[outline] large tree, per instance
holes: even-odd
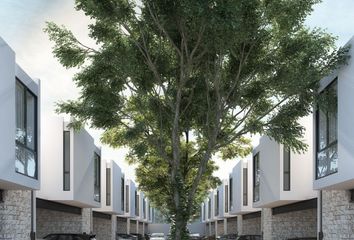
[[[301,142],[303,128],[297,123],[298,119],[309,114],[316,95],[319,80],[345,60],[345,51],[334,49],[334,37],[319,29],[312,30],[304,26],[304,19],[312,10],[312,6],[320,0],[122,0],[76,0],[76,8],[85,12],[94,22],[89,26],[90,36],[97,42],[96,46],[86,46],[64,27],[49,22],[46,29],[55,45],[53,50],[54,54],[65,67],[78,67],[80,71],[73,80],[81,90],[80,99],[59,104],[59,111],[73,115],[77,121],[72,124],[85,123],[106,130],[102,140],[115,147],[126,146],[130,148],[129,159],[138,164],[138,180],[140,188],[144,189],[155,205],[163,207],[173,224],[173,240],[186,239],[186,223],[196,211],[198,203],[209,187],[214,186],[218,180],[211,176],[215,166],[211,157],[219,152],[225,160],[249,153],[249,142],[244,136],[248,133],[265,134],[296,151],[303,151],[307,146]]]

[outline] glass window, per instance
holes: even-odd
[[[290,191],[290,166],[291,164],[290,159],[291,155],[290,150],[286,147],[284,145],[283,150],[283,190],[286,191]]]
[[[100,192],[101,188],[100,171],[100,164],[101,160],[99,155],[96,153],[94,153],[94,200],[98,202],[100,202]]]
[[[225,191],[224,189],[225,193],[225,204],[224,202],[225,206],[225,213],[228,213],[229,211],[229,195],[228,197],[229,192],[228,185],[225,185]]]
[[[209,196],[208,201],[208,219],[212,218],[211,217],[211,199]]]
[[[122,177],[121,180],[121,210],[124,211],[124,204],[125,206],[124,199],[124,190],[125,186],[124,188],[125,184],[124,177]]]
[[[203,217],[204,222],[206,219],[206,206],[204,202],[203,205],[203,216],[202,214]]]
[[[218,216],[219,214],[219,190],[217,190],[217,194],[215,195],[215,199],[214,203],[215,207],[215,214],[214,212],[215,216]]]
[[[146,200],[144,197],[143,202],[143,218],[146,219]]]
[[[109,206],[111,205],[111,168],[106,168],[106,205]]]
[[[248,170],[247,168],[243,168],[243,205],[246,206],[248,205]]]
[[[258,152],[255,156],[254,154],[253,161],[254,174],[253,185],[253,201],[256,202],[260,200],[260,165],[259,158],[259,154]]]
[[[15,168],[16,172],[20,173],[33,178],[37,178],[37,117],[36,119],[37,111],[37,101],[36,96],[31,93],[21,82],[17,80],[16,83],[16,133],[15,137],[16,145],[16,153]]]
[[[232,212],[233,206],[233,179],[234,178],[230,177],[229,182],[229,199],[230,209]]]
[[[129,185],[126,185],[125,189],[126,188],[125,194],[126,196],[125,202],[126,206],[126,211],[128,214],[129,210],[129,200],[130,202],[129,198],[130,200],[129,195]]]
[[[317,132],[317,148],[316,171],[316,178],[318,179],[329,175],[338,172],[338,163],[337,140],[337,80],[334,80],[320,95],[320,103],[317,110],[316,114]]]
[[[139,216],[139,194],[138,196],[137,191],[135,191],[135,210],[136,216]]]
[[[63,142],[64,140],[64,150],[63,157],[64,155],[63,164],[64,164],[63,169],[63,190],[66,191],[70,191],[70,131],[64,131]]]

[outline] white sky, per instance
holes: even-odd
[[[53,56],[51,52],[51,44],[48,39],[47,35],[42,31],[46,21],[52,21],[66,26],[74,32],[75,36],[87,45],[93,45],[93,41],[88,38],[87,24],[91,21],[83,14],[74,10],[74,0],[0,0],[0,35],[13,49],[16,53],[16,61],[32,78],[41,78],[41,87],[42,117],[48,115],[54,115],[55,102],[76,98],[79,92],[71,79],[76,70],[63,68]],[[319,27],[327,29],[328,32],[338,36],[337,45],[342,47],[354,34],[354,0],[325,0],[316,6],[313,13],[305,23],[311,27]],[[121,166],[127,177],[135,179],[134,167],[127,164],[123,159],[127,149],[115,150],[102,145],[102,154],[104,159],[113,159]],[[227,177],[237,160],[224,162],[218,159],[219,170],[214,174],[222,179]],[[99,139],[101,130],[88,130],[94,137],[98,145],[101,145]],[[257,144],[258,138],[253,136],[253,143]]]

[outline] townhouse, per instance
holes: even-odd
[[[42,132],[43,146],[41,151],[42,155],[41,189],[37,193],[37,233],[38,237],[42,237],[50,233],[61,232],[84,232],[88,233],[93,232],[93,217],[92,208],[101,208],[101,150],[95,145],[94,140],[85,129],[77,131],[70,127],[69,123],[64,121],[64,119],[59,117],[47,117],[41,126]]]
[[[317,204],[317,193],[313,190],[311,182],[313,175],[313,166],[312,162],[313,150],[312,143],[313,137],[312,116],[299,119],[299,123],[305,128],[303,141],[308,144],[308,150],[304,153],[298,153],[290,151],[286,146],[278,143],[266,136],[261,137],[259,145],[253,149],[253,207],[258,208],[262,208],[262,233],[265,240],[273,240],[300,237],[316,237],[317,216],[316,212]]]
[[[252,156],[250,155],[243,159],[239,160],[233,169],[230,175],[229,180],[229,216],[227,219],[227,233],[230,234],[261,234],[261,209],[257,209],[252,207],[253,201],[253,165]]]
[[[16,64],[15,53],[1,37],[0,39],[0,112],[0,148],[1,152],[0,163],[0,239],[14,239],[19,240],[30,239],[35,239],[35,192],[40,186],[41,161],[40,150],[40,86],[39,82],[32,79]]]
[[[353,59],[354,51],[353,47],[354,43],[354,37],[346,44],[351,46],[349,52],[350,58],[347,64],[341,67],[331,75],[323,79],[320,83],[319,92],[323,100],[316,108],[314,112],[314,144],[315,148],[313,166],[314,170],[313,185],[314,189],[319,190],[318,211],[318,238],[327,240],[342,239],[354,239],[354,189],[354,133],[353,122],[354,110],[353,106],[354,98],[354,66]]]

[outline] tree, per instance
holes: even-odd
[[[130,148],[129,160],[138,163],[138,176],[139,186],[146,191],[156,205],[166,208],[174,227],[173,239],[187,239],[186,224],[195,211],[198,200],[217,180],[211,175],[215,167],[211,159],[214,154],[220,153],[224,160],[247,154],[250,150],[249,140],[244,137],[247,133],[265,134],[295,151],[305,151],[306,145],[300,141],[304,129],[296,121],[301,117],[308,115],[316,98],[319,80],[346,60],[345,49],[335,50],[334,45],[335,38],[319,29],[310,30],[304,26],[304,19],[312,10],[312,6],[320,0],[236,0],[232,1],[206,0],[144,0],[137,2],[130,0],[76,0],[76,8],[85,12],[93,21],[89,28],[91,37],[96,40],[98,46],[90,47],[83,44],[65,27],[48,23],[46,30],[55,44],[53,53],[65,67],[77,67],[81,70],[74,78],[76,85],[81,88],[81,95],[78,100],[59,103],[60,112],[69,113],[77,119],[73,124],[90,123],[92,127],[105,129],[103,140],[114,147],[126,146]]]

